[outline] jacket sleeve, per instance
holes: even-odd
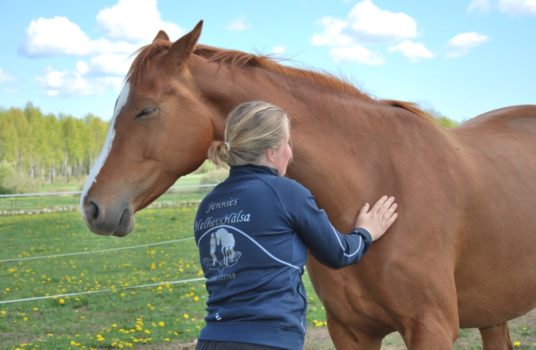
[[[287,209],[291,217],[293,227],[301,239],[311,252],[318,260],[327,265],[334,268],[340,268],[358,262],[365,254],[372,242],[372,238],[370,234],[366,229],[360,228],[355,229],[347,234],[343,234],[334,228],[329,219],[325,211],[319,208],[311,192],[299,184],[292,193],[292,198],[286,202],[289,206]]]

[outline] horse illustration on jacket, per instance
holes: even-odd
[[[241,252],[235,251],[235,239],[232,233],[223,228],[219,228],[216,232],[211,233],[209,247],[210,245],[210,254],[211,258],[204,258],[203,261],[208,268],[222,270],[231,266],[237,263],[241,255]],[[219,247],[219,252],[222,257],[220,261],[218,258],[218,249]]]

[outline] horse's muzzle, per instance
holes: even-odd
[[[133,211],[126,206],[122,206],[115,208],[105,208],[97,203],[96,201],[85,199],[82,206],[82,214],[89,229],[96,234],[105,235],[112,235],[122,237],[126,235],[134,229],[134,218]]]

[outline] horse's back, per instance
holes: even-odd
[[[536,218],[534,211],[536,203],[536,105],[503,108],[483,114],[463,124],[451,132],[460,143],[461,158],[468,169],[467,181],[471,184],[471,191],[467,196],[464,218],[466,223],[461,234],[463,243],[456,272],[456,280],[459,296],[461,326],[482,325],[484,321],[499,323],[518,316],[532,309],[536,304]],[[481,286],[476,293],[475,285]]]
[[[518,176],[523,180],[536,179],[536,158],[534,154],[536,147],[536,105],[523,105],[503,108],[488,112],[478,116],[449,131],[458,143],[460,152],[469,166],[474,168],[476,174],[487,178],[491,177],[501,169],[495,169],[503,167],[505,172],[512,171],[509,178],[514,179]],[[501,178],[501,182],[508,182],[508,179]]]
[[[463,123],[457,128],[453,129],[453,133],[463,133],[467,131],[474,132],[476,128],[481,132],[501,132],[508,131],[526,133],[536,135],[536,105],[519,105],[493,110],[475,117]]]

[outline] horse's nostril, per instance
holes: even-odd
[[[92,201],[90,201],[87,206],[86,209],[86,216],[88,219],[95,220],[98,218],[99,214],[99,209],[97,204]]]

